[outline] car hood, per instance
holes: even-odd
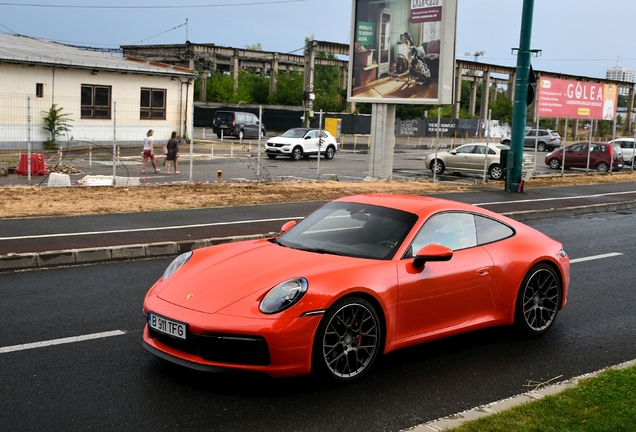
[[[296,277],[306,277],[311,282],[312,275],[333,271],[337,267],[349,267],[360,263],[362,259],[302,251],[283,247],[265,240],[252,241],[217,246],[196,250],[188,262],[165,282],[160,282],[155,291],[158,298],[175,305],[205,313],[216,313],[238,301],[251,295],[255,302],[277,284]]]
[[[277,137],[275,137],[270,139],[266,142],[269,144],[294,144],[301,143],[305,140],[298,138]]]

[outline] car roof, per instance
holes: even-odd
[[[489,213],[483,209],[467,204],[441,198],[426,196],[399,194],[362,194],[351,196],[343,197],[333,200],[337,202],[349,202],[375,205],[404,211],[416,214],[427,208],[431,209],[441,207],[451,210],[460,210],[480,213],[484,214]]]

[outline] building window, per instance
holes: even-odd
[[[166,120],[166,89],[159,89],[141,88],[140,119]]]
[[[36,83],[36,97],[41,98],[44,96],[44,84],[42,83]]]
[[[81,91],[81,118],[107,119],[111,118],[111,86],[90,85],[82,84]]]

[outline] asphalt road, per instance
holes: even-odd
[[[623,213],[537,221],[529,224],[562,242],[571,259],[614,253],[621,255],[573,263],[569,300],[550,332],[540,339],[521,339],[509,328],[490,329],[405,349],[388,355],[365,379],[350,385],[332,387],[308,378],[275,380],[260,376],[204,374],[178,367],[153,356],[140,346],[144,321],[140,306],[145,292],[168,264],[169,258],[0,274],[0,431],[46,430],[81,431],[91,430],[270,431],[397,431],[489,402],[528,391],[528,385],[559,377],[568,378],[636,358],[636,322],[633,309],[636,300],[632,272],[636,252],[635,213]],[[6,347],[119,330],[122,334],[58,345],[42,346],[6,352]]]
[[[321,205],[321,200],[311,202],[289,203],[172,211],[85,216],[0,219],[0,254],[51,251],[56,250],[197,239],[278,232],[283,223],[291,219],[303,217]],[[527,189],[523,194],[505,192],[501,183],[489,188],[479,188],[467,193],[438,194],[438,196],[481,206],[500,213],[584,206],[606,203],[615,203],[636,200],[636,182],[567,187]]]

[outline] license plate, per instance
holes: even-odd
[[[226,125],[221,125],[220,128],[222,129],[226,129],[229,127]]]
[[[177,322],[157,315],[153,313],[148,313],[148,323],[149,327],[159,332],[181,339],[186,340],[186,324]]]

